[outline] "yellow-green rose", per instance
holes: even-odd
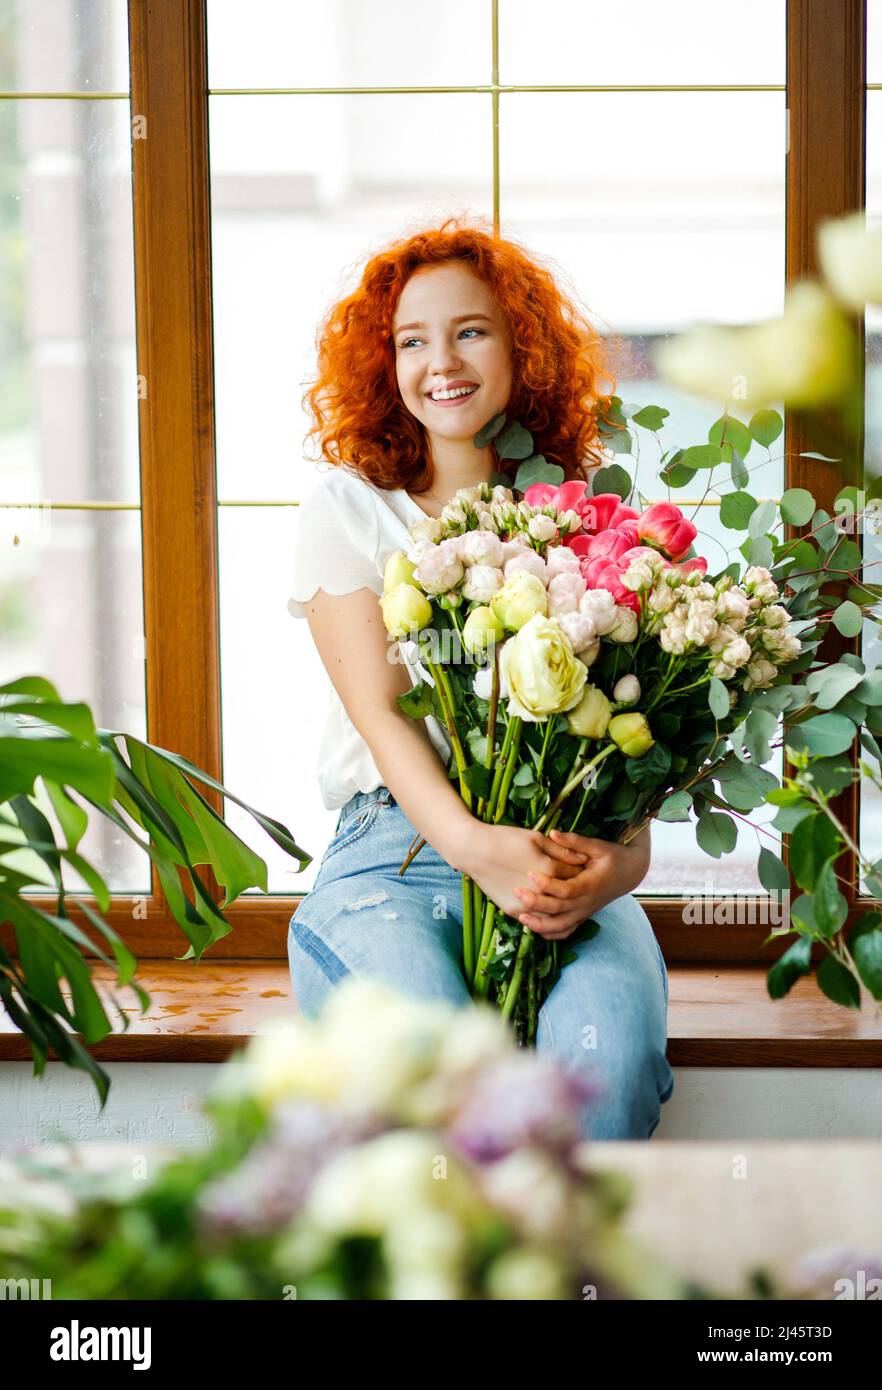
[[[494,614],[507,630],[517,632],[536,614],[547,615],[547,591],[541,579],[527,571],[519,570],[499,589],[490,601],[490,606]]]
[[[384,566],[383,593],[391,593],[400,584],[405,583],[415,586],[414,575],[415,565],[408,560],[404,552],[399,549],[391,553]]]
[[[576,736],[600,740],[605,734],[612,714],[612,705],[602,690],[589,683],[584,689],[579,704],[569,712],[567,721],[568,731]]]
[[[399,584],[389,593],[385,593],[380,599],[385,627],[390,636],[401,639],[409,636],[414,630],[418,631],[428,626],[432,619],[432,608],[430,602],[422,592],[410,584],[404,582]]]
[[[609,737],[627,757],[640,757],[649,751],[655,741],[651,733],[645,716],[637,711],[612,716],[607,731]]]
[[[502,686],[509,699],[508,714],[533,722],[570,710],[579,702],[587,677],[587,667],[575,656],[570,640],[555,619],[536,612],[501,649],[499,663]]]
[[[463,625],[462,642],[466,651],[471,654],[485,652],[504,636],[505,628],[489,606],[480,606],[472,609]]]

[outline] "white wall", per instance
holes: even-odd
[[[0,1151],[20,1143],[98,1140],[132,1142],[171,1142],[187,1148],[203,1144],[210,1135],[210,1125],[198,1109],[199,1097],[205,1093],[220,1064],[176,1063],[118,1063],[105,1065],[112,1084],[106,1112],[101,1116],[97,1096],[88,1078],[57,1063],[48,1063],[44,1078],[34,1079],[30,1062],[0,1062]],[[675,1087],[652,1139],[882,1139],[882,1096],[879,1069],[739,1068],[688,1068],[674,1069]]]

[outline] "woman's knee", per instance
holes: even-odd
[[[289,924],[288,951],[295,1001],[306,1016],[317,1015],[329,991],[350,975],[376,979],[412,997],[446,1000],[460,1007],[471,1001],[460,964],[460,929],[435,911],[433,902],[405,885],[393,885],[359,876],[357,881],[339,881],[305,897]]]

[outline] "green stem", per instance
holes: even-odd
[[[465,977],[470,978],[474,967],[473,955],[474,943],[473,918],[473,882],[466,874],[462,874],[462,902],[463,918],[462,931],[464,966]]]
[[[515,732],[515,725],[519,722],[514,719],[510,719],[507,725],[499,758],[495,769],[491,790],[484,817],[487,822],[492,822],[502,781]]]
[[[453,704],[445,674],[440,666],[435,664],[426,657],[425,663],[432,675],[444,715],[444,721],[451,739],[458,770],[461,796],[470,810],[472,809],[472,799],[471,792],[464,779],[466,762],[462,745],[453,715]]]
[[[512,738],[509,756],[504,771],[498,795],[498,801],[493,814],[493,820],[496,824],[501,820],[506,808],[508,793],[516,771],[516,756],[519,748],[522,726],[521,718],[516,718],[511,721],[516,725]]]
[[[519,993],[520,985],[525,963],[532,948],[533,934],[529,928],[523,926],[518,951],[510,984],[506,992],[505,1000],[502,1010],[502,1015],[505,1019],[510,1017]]]
[[[617,750],[617,745],[611,742],[604,747],[592,758],[577,768],[532,829],[541,830],[545,824],[560,807],[573,790],[577,787],[586,773],[592,768],[600,764],[604,759]]]

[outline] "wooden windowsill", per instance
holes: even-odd
[[[785,1000],[769,999],[764,966],[669,966],[668,1058],[672,1066],[717,1066],[882,1067],[882,1023],[867,1010],[847,1011],[822,997],[812,977],[800,980]],[[249,1039],[264,1020],[296,1013],[287,960],[205,960],[201,963],[152,960],[141,961],[137,978],[152,998],[148,1015],[143,1018],[130,990],[116,992],[130,1020],[130,1027],[89,1048],[100,1061],[222,1061]],[[31,1060],[30,1045],[0,1008],[0,1060]],[[98,964],[92,973],[98,983],[114,978],[108,967]]]

